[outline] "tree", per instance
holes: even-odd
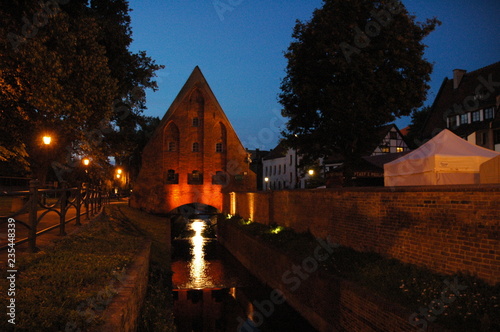
[[[411,148],[416,148],[423,144],[422,133],[428,117],[431,111],[431,106],[426,106],[418,110],[414,110],[411,114],[411,120],[408,133],[406,137],[407,141]]]
[[[111,146],[104,141],[104,134],[120,129],[116,122],[125,118],[132,112],[140,113],[144,107],[145,97],[144,89],[157,87],[153,79],[155,71],[161,68],[143,52],[133,53],[128,50],[131,40],[129,9],[126,0],[62,0],[42,2],[33,0],[14,0],[0,4],[0,116],[3,134],[0,140],[0,160],[5,159],[12,163],[27,165],[32,175],[44,181],[50,163],[62,181],[65,170],[69,171],[82,156],[91,156],[93,160],[106,166]],[[50,134],[54,138],[50,146],[42,146],[41,136],[45,134]]]
[[[426,96],[432,65],[423,58],[425,46],[422,41],[440,22],[436,19],[428,20],[424,23],[415,23],[415,19],[399,1],[369,0],[324,0],[323,7],[316,10],[309,22],[297,22],[292,35],[294,39],[285,55],[288,61],[286,76],[282,82],[279,100],[283,107],[282,114],[289,119],[282,135],[289,146],[296,148],[303,157],[303,163],[310,163],[317,158],[340,154],[344,159],[344,173],[348,185],[352,175],[353,166],[367,147],[375,144],[377,128],[401,116],[410,114],[412,110],[421,106]]]

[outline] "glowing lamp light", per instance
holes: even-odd
[[[267,178],[266,176],[264,179],[265,182],[268,182],[269,180],[268,176]]]
[[[315,172],[313,171],[315,170],[312,169],[308,170],[308,174],[311,176],[313,176]]]
[[[116,174],[116,178],[119,179],[121,176],[121,174]]]
[[[122,169],[117,169],[117,173],[120,174],[122,174]]]
[[[284,228],[282,226],[278,226],[270,231],[272,232],[270,233],[276,234],[280,233]]]
[[[82,161],[85,166],[88,166],[90,164],[90,160],[88,158],[84,158]]]
[[[51,136],[43,136],[43,138],[42,139],[44,144],[46,145],[50,145],[51,143]]]

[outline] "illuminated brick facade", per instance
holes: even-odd
[[[249,168],[249,157],[200,70],[196,67],[165,115],[155,133],[143,151],[142,167],[134,187],[130,203],[134,207],[157,213],[167,213],[180,206],[190,203],[200,203],[212,206],[220,210],[222,209],[222,191],[256,190],[256,176]]]

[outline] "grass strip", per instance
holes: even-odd
[[[116,218],[120,219],[123,223],[129,224],[145,237],[152,240],[149,281],[148,288],[142,311],[138,323],[138,332],[154,331],[163,332],[171,332],[176,330],[172,308],[173,299],[172,301],[171,268],[170,223],[168,219],[164,217],[155,216],[129,207],[125,205],[115,205],[116,209]]]
[[[25,255],[18,259],[15,300],[16,304],[16,331],[45,331],[84,330],[92,326],[97,326],[103,322],[99,315],[115,294],[120,279],[124,276],[126,269],[132,262],[133,258],[145,241],[144,237],[134,232],[110,214],[105,214],[86,226],[79,232],[58,240],[44,251],[31,255]],[[7,274],[4,269],[0,274],[0,283],[2,302],[7,300]],[[13,325],[2,319],[0,323],[0,330],[4,331],[13,330]]]

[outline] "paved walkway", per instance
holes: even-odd
[[[51,245],[54,241],[63,238],[59,235],[60,229],[56,228],[37,237],[36,242],[36,246],[41,250]],[[54,212],[50,212],[41,220],[37,227],[37,231],[45,229],[51,226],[59,224],[59,215]],[[80,219],[82,226],[76,226],[76,219],[65,225],[66,236],[79,231],[82,227],[86,225],[98,215],[94,215],[92,219],[88,219],[86,214],[83,214]],[[23,225],[19,223],[16,223],[16,240],[22,240],[28,236],[28,229]],[[16,244],[15,248],[16,260],[28,253],[28,242],[21,244]],[[8,243],[7,240],[7,223],[0,225],[0,247]],[[0,250],[0,268],[5,268],[7,265],[7,250]],[[67,211],[66,219],[70,219],[76,216],[76,209],[72,207]],[[28,223],[28,214],[23,214],[15,217],[14,219]],[[121,200],[123,201],[114,201],[109,204],[123,204],[127,201]],[[43,212],[44,211],[40,211],[39,215]],[[81,210],[85,212],[85,208]]]

